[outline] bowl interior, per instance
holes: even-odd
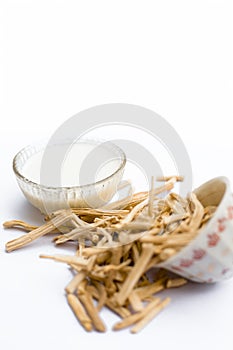
[[[201,202],[204,207],[209,206],[218,206],[221,202],[224,196],[226,189],[226,182],[221,178],[217,178],[212,180],[211,180],[197,188],[194,192],[197,196],[198,200]]]
[[[125,167],[126,159],[124,152],[117,146],[110,142],[103,142],[92,140],[80,140],[77,142],[61,141],[55,144],[40,144],[26,147],[17,154],[13,161],[13,168],[16,175],[21,180],[41,187],[50,188],[71,188],[89,186],[106,181]]]

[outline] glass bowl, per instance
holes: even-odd
[[[27,146],[17,153],[13,160],[13,169],[19,186],[27,200],[44,214],[48,214],[54,211],[61,209],[79,207],[87,207],[98,208],[108,203],[116,192],[124,171],[126,160],[126,156],[122,149],[110,142],[87,140],[72,141],[66,140],[54,144],[48,143],[43,143]]]

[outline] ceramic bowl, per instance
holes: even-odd
[[[207,182],[194,191],[201,203],[205,206],[213,205],[218,207],[214,215],[207,224],[191,242],[177,254],[159,265],[159,266],[182,276],[193,281],[203,283],[211,283],[223,280],[233,276],[233,198],[228,179],[224,177],[218,177]]]

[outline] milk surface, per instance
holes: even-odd
[[[52,187],[70,187],[90,184],[102,180],[116,172],[119,167],[121,161],[119,157],[113,149],[105,144],[98,145],[82,141],[71,145],[65,144],[54,145],[47,147],[45,151],[41,150],[30,157],[25,163],[21,171],[22,175],[29,180],[42,185]]]

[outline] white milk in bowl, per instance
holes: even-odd
[[[47,213],[59,209],[71,207],[100,207],[110,200],[117,190],[117,187],[121,179],[126,161],[124,152],[118,147],[110,142],[97,142],[84,140],[73,143],[66,142],[43,146],[31,146],[27,147],[18,153],[14,160],[14,168],[18,182],[22,190],[26,197],[31,203],[42,211]]]

